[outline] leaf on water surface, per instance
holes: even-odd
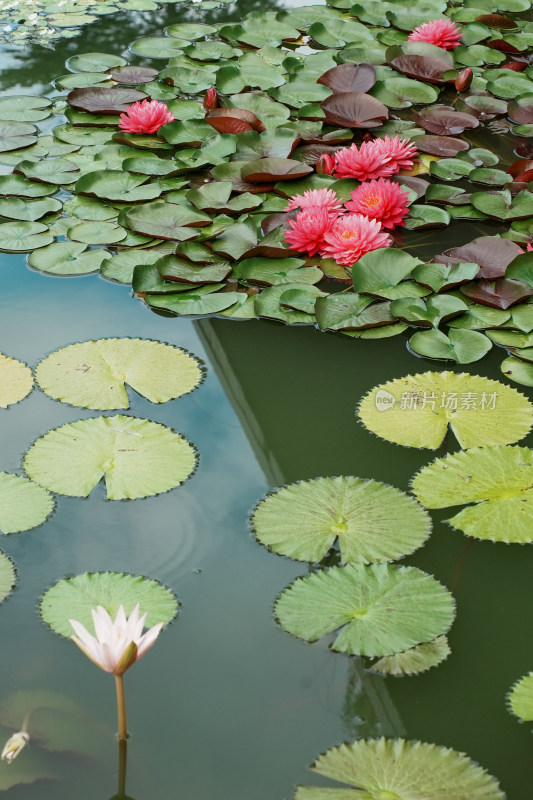
[[[442,508],[468,503],[472,504],[448,520],[453,527],[474,538],[511,543],[533,543],[533,453],[529,448],[514,446],[488,446],[474,448],[454,454],[450,454],[422,468],[412,479],[412,489],[419,501],[429,508]]]
[[[420,674],[438,665],[448,658],[451,652],[446,635],[437,636],[433,641],[423,643],[400,653],[390,656],[385,656],[370,666],[371,671],[383,674],[397,676],[408,676]]]
[[[82,243],[62,241],[50,244],[31,253],[28,258],[28,264],[35,269],[48,274],[63,275],[78,275],[91,273],[99,270],[101,264],[109,255],[105,249],[88,250],[88,246]]]
[[[125,608],[126,617],[130,615],[138,602],[141,615],[147,613],[145,627],[151,627],[160,622],[169,623],[178,615],[179,604],[173,591],[155,580],[126,573],[110,572],[86,573],[62,579],[46,590],[40,601],[40,612],[43,620],[55,632],[66,637],[73,636],[73,630],[68,620],[77,619],[89,632],[94,633],[91,611],[101,604],[106,610],[114,620],[121,604]]]
[[[275,614],[282,628],[297,637],[313,643],[327,634],[338,632],[331,646],[334,651],[372,657],[392,655],[426,641],[430,641],[447,632],[453,621],[455,613],[454,599],[449,591],[431,576],[413,567],[402,567],[389,564],[355,564],[342,567],[335,567],[297,579],[278,598],[275,605]]]
[[[50,431],[32,443],[24,458],[24,469],[32,480],[53,492],[70,496],[87,497],[104,477],[108,498],[112,500],[135,499],[159,494],[179,486],[193,473],[197,462],[196,449],[180,435],[169,428],[149,420],[120,415],[75,421]]]
[[[437,449],[443,441],[449,426],[463,449],[485,444],[492,445],[512,444],[527,436],[533,424],[533,406],[526,397],[516,390],[500,382],[469,374],[445,371],[420,373],[393,380],[375,387],[363,398],[358,408],[358,414],[364,426],[380,437],[404,446]]]
[[[452,360],[461,364],[470,363],[483,357],[492,348],[492,342],[484,335],[476,331],[451,328],[447,335],[436,329],[418,332],[411,337],[408,344],[410,350],[417,355],[437,360]]]
[[[496,779],[464,754],[448,748],[422,742],[382,738],[376,739],[359,740],[333,748],[320,755],[311,768],[316,773],[354,788],[339,788],[300,786],[296,789],[295,800],[388,800],[466,800],[506,800]]]
[[[197,359],[180,348],[152,340],[115,338],[78,343],[61,348],[44,358],[36,367],[36,381],[44,392],[54,398],[72,405],[99,410],[129,408],[129,399],[124,384],[129,385],[138,393],[155,403],[163,403],[191,392],[202,380],[202,370]]]
[[[115,114],[127,111],[128,107],[135,102],[143,100],[147,98],[147,94],[135,89],[95,87],[90,87],[88,88],[74,89],[67,97],[67,102],[70,106],[79,110],[95,114]]]
[[[11,593],[14,588],[16,581],[16,574],[15,567],[10,558],[0,551],[0,602],[6,599]]]
[[[513,686],[508,694],[507,701],[509,710],[523,722],[529,722],[533,720],[533,671],[518,680]]]
[[[42,524],[53,513],[55,506],[55,501],[48,491],[27,478],[5,472],[0,472],[0,532],[6,534],[17,533],[30,530]]]
[[[33,387],[33,376],[30,368],[25,364],[13,358],[0,353],[0,408],[6,408],[11,405],[17,403],[28,395]]]
[[[259,542],[275,552],[302,561],[320,561],[338,540],[342,563],[369,563],[395,560],[421,547],[431,532],[431,522],[426,512],[410,496],[391,486],[372,480],[367,480],[351,476],[320,478],[288,485],[266,496],[256,507],[251,518],[252,527]]]

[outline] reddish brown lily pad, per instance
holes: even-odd
[[[476,128],[479,124],[479,120],[473,116],[464,112],[455,112],[443,107],[439,108],[433,108],[429,107],[413,115],[414,121],[430,133],[445,136],[451,136],[461,134],[464,130]]]
[[[70,106],[79,110],[95,114],[115,114],[126,112],[129,106],[135,102],[143,100],[147,98],[147,94],[136,89],[120,88],[89,87],[87,88],[75,89],[68,94],[67,98],[67,102]]]
[[[441,59],[430,56],[425,56],[412,54],[410,55],[403,55],[395,58],[389,63],[393,68],[410,77],[423,81],[441,85],[445,83],[443,73],[450,70],[450,63]]]
[[[265,126],[253,112],[244,109],[232,108],[215,108],[208,111],[204,120],[220,133],[226,133],[235,134],[250,130],[255,130],[259,132],[265,131]]]
[[[519,54],[521,51],[510,43],[503,39],[495,39],[485,42],[486,46],[500,51],[505,53],[512,54]]]
[[[323,74],[316,82],[329,88],[335,93],[359,92],[366,93],[373,87],[376,81],[376,71],[373,65],[363,63],[359,64],[345,63],[330,69]]]
[[[389,116],[388,110],[384,104],[369,95],[359,92],[346,92],[333,94],[322,101],[321,107],[325,114],[327,123],[339,125],[350,128],[370,128],[379,127]]]
[[[460,291],[469,298],[480,304],[504,310],[516,304],[527,300],[533,293],[533,288],[518,280],[501,278],[494,281],[482,280],[476,280],[461,286]]]
[[[252,183],[265,183],[274,180],[292,180],[306,176],[314,171],[311,166],[295,160],[280,158],[263,158],[251,161],[242,169],[241,176],[245,181]]]
[[[475,22],[483,24],[490,28],[493,28],[503,30],[509,30],[517,27],[517,23],[509,17],[498,14],[483,14],[475,17]]]
[[[117,82],[131,85],[142,84],[152,81],[158,76],[158,70],[152,67],[127,65],[113,69],[110,73],[111,79]]]
[[[455,264],[463,262],[476,263],[481,267],[478,277],[488,280],[503,278],[507,267],[515,257],[523,252],[520,246],[510,240],[494,237],[480,237],[465,245],[445,251],[444,255],[435,257],[434,262],[439,263]]]
[[[463,140],[450,137],[433,135],[425,135],[417,138],[416,143],[418,150],[425,153],[446,158],[453,158],[459,152],[469,150],[469,143]]]
[[[509,103],[508,110],[508,115],[512,121],[518,124],[529,124],[533,123],[533,100],[530,98],[520,100]]]

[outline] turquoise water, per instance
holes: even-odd
[[[57,778],[7,789],[7,798],[50,800],[108,798],[116,793],[117,767],[113,678],[96,669],[71,643],[51,634],[39,619],[35,604],[45,589],[60,577],[84,571],[113,570],[149,575],[174,588],[183,606],[179,617],[162,636],[151,653],[125,676],[130,731],[127,796],[149,800],[289,800],[297,783],[318,782],[305,769],[325,748],[359,736],[403,736],[449,746],[467,753],[500,779],[510,800],[530,800],[533,777],[531,726],[518,724],[505,710],[505,695],[511,684],[533,667],[533,592],[531,550],[526,547],[470,541],[438,521],[448,513],[434,512],[435,530],[426,547],[405,561],[429,571],[450,588],[457,599],[457,618],[450,635],[452,654],[444,664],[422,676],[402,679],[384,678],[365,672],[362,660],[330,653],[325,640],[310,646],[280,631],[271,613],[274,599],[306,566],[272,554],[256,543],[247,524],[250,510],[270,488],[302,478],[341,474],[375,478],[407,490],[411,475],[434,456],[429,452],[401,448],[375,438],[355,420],[355,403],[375,384],[436,365],[408,354],[402,337],[373,343],[265,322],[172,319],[154,314],[124,288],[94,276],[64,279],[45,276],[26,268],[24,256],[0,256],[0,351],[32,364],[63,344],[108,336],[146,337],[182,346],[201,357],[207,366],[207,380],[191,395],[157,407],[132,392],[130,414],[167,424],[195,443],[200,453],[200,468],[181,488],[147,500],[109,502],[101,485],[86,500],[60,497],[54,517],[34,531],[2,538],[1,547],[18,565],[16,592],[0,608],[0,640],[4,643],[0,675],[0,725],[5,724],[5,703],[14,692],[50,690],[81,706],[70,748],[49,756],[38,735],[12,766],[0,763],[0,789],[8,787],[13,774],[24,781],[44,772]],[[134,38],[156,32],[181,17],[168,7],[153,14],[112,16],[86,28],[80,37],[61,44],[56,52],[37,48],[5,56],[1,89],[13,91],[15,68],[20,70],[17,91],[39,94],[70,54],[94,50],[118,52]],[[28,398],[0,414],[1,470],[20,471],[22,455],[35,438],[64,423],[98,414],[54,402],[36,388]],[[498,378],[501,350],[468,370]],[[34,724],[49,733],[50,719],[35,714]]]

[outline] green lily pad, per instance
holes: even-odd
[[[511,387],[484,377],[446,371],[441,373],[428,372],[393,380],[372,389],[362,400],[357,413],[365,426],[380,437],[404,446],[438,449],[450,427],[461,447],[467,448],[485,444],[498,445],[515,443],[527,435],[533,424],[533,407],[527,398]]]
[[[322,271],[316,267],[304,267],[305,260],[294,258],[287,258],[275,259],[259,257],[242,260],[235,268],[238,276],[250,282],[268,286],[286,283],[295,283],[316,284],[323,276]]]
[[[4,554],[0,552],[0,602],[6,599],[11,593],[16,583],[16,574],[14,565],[10,558],[9,558]]]
[[[161,193],[161,186],[157,183],[146,184],[147,176],[141,176],[137,177],[121,170],[105,170],[92,172],[81,177],[76,183],[75,192],[84,195],[94,196],[103,199],[124,203],[144,201],[157,198]]]
[[[67,234],[70,239],[76,242],[81,242],[88,245],[100,245],[113,244],[121,241],[126,238],[127,232],[124,228],[110,222],[89,222],[80,222],[74,225],[67,230]]]
[[[397,288],[401,281],[409,275],[413,269],[423,263],[418,259],[398,249],[392,248],[383,248],[368,253],[362,257],[352,269],[353,284],[356,292],[366,293],[390,299],[394,299],[397,295]]]
[[[53,512],[55,504],[53,498],[47,490],[37,485],[27,478],[5,472],[0,472],[0,532],[7,534],[30,530],[42,524]],[[0,560],[0,575],[2,570],[2,564]]]
[[[42,360],[36,367],[36,380],[43,391],[55,399],[77,406],[99,410],[129,408],[129,400],[125,386],[126,382],[138,393],[154,403],[163,403],[192,391],[202,379],[201,367],[196,359],[181,349],[152,340],[122,338],[118,339],[104,339],[78,343],[59,349]]]
[[[503,220],[523,219],[528,217],[533,216],[533,193],[525,190],[513,197],[508,189],[500,192],[478,192],[471,195],[470,201],[475,208],[488,216]]]
[[[251,519],[257,540],[273,551],[301,561],[321,561],[338,539],[342,563],[371,563],[395,560],[419,548],[429,536],[431,524],[426,512],[407,495],[395,488],[379,482],[348,476],[349,477],[324,478],[292,484],[268,495],[256,506]]]
[[[41,486],[59,494],[87,497],[104,477],[109,500],[132,499],[156,495],[176,487],[189,477],[196,467],[196,450],[181,435],[162,425],[150,421],[127,416],[118,415],[109,417],[98,417],[70,423],[49,432],[35,441],[24,456],[24,468],[29,477]]]
[[[62,579],[47,589],[40,601],[40,610],[43,621],[57,634],[69,638],[74,634],[69,619],[75,619],[94,635],[94,626],[91,611],[102,605],[114,620],[121,604],[129,617],[135,606],[139,603],[141,615],[147,613],[145,625],[151,627],[161,622],[168,624],[178,615],[179,605],[174,593],[157,581],[147,578],[124,573],[110,572],[85,573]]]
[[[448,520],[451,526],[462,531],[467,535],[478,539],[512,543],[528,543],[533,541],[533,464],[529,448],[513,446],[474,448],[438,459],[418,472],[412,480],[413,492],[427,508],[442,508],[468,503],[472,504]]]
[[[385,656],[371,666],[371,671],[387,675],[400,676],[409,676],[423,673],[447,659],[451,652],[446,635],[441,635],[432,641],[423,643],[400,653],[390,656]]]
[[[421,742],[380,738],[376,739],[359,740],[330,749],[318,758],[311,769],[316,773],[348,785],[352,788],[298,787],[294,800],[350,800],[359,796],[364,800],[430,800],[506,800],[495,778],[463,754],[451,749]]]
[[[17,150],[20,148],[25,148],[32,145],[38,141],[36,134],[37,130],[35,126],[24,122],[6,121],[0,121],[0,153]]]
[[[522,677],[512,688],[508,696],[508,705],[511,712],[523,722],[525,721],[529,722],[533,720],[533,672]]]
[[[154,250],[142,249],[144,250],[135,249],[131,251],[124,250],[118,253],[111,258],[105,252],[105,257],[100,267],[100,271],[103,277],[125,284],[131,284],[134,270],[137,265],[154,265],[162,256],[161,252]]]
[[[28,258],[29,265],[42,272],[58,275],[80,275],[98,271],[103,260],[109,256],[105,250],[89,250],[87,245],[75,242],[55,242],[30,254]]]
[[[316,304],[316,314],[318,324],[321,330],[349,330],[358,331],[383,325],[393,325],[395,320],[390,311],[390,303],[375,303],[372,298],[357,294],[333,294],[320,299]]]
[[[20,122],[34,122],[46,119],[51,115],[50,109],[51,101],[48,97],[40,97],[25,95],[21,96],[4,96],[0,98],[0,120],[6,120]]]
[[[415,326],[437,328],[441,322],[457,315],[468,308],[465,302],[455,296],[445,295],[432,296],[425,300],[421,298],[401,298],[393,301],[390,308],[392,316]]]
[[[158,201],[152,203],[139,205],[129,209],[120,216],[119,221],[135,232],[163,239],[182,241],[196,236],[198,232],[195,226],[208,224],[212,221],[210,216],[187,205],[180,205]]]
[[[0,196],[9,196],[33,198],[37,198],[44,197],[55,194],[59,188],[58,186],[40,183],[35,181],[29,180],[22,176],[13,174],[14,175],[0,175]]]
[[[38,222],[15,221],[13,222],[0,223],[0,250],[7,252],[27,252],[48,245],[52,242],[54,237],[48,233],[48,226]]]
[[[33,376],[30,368],[25,364],[13,358],[0,353],[0,408],[6,408],[10,405],[17,403],[29,394],[33,386]]]
[[[68,69],[78,72],[101,72],[105,73],[113,68],[126,65],[127,61],[123,58],[119,56],[105,53],[91,52],[73,56],[67,60],[66,65]]]
[[[512,356],[505,359],[501,364],[501,370],[502,374],[519,384],[527,386],[533,386],[533,365],[530,360],[526,361]]]
[[[436,329],[414,333],[409,342],[409,347],[415,354],[434,359],[455,361],[460,364],[469,363],[480,359],[491,349],[492,343],[487,337],[477,331],[456,329],[451,328],[448,336]]]
[[[435,102],[438,98],[438,92],[434,87],[420,81],[410,79],[401,77],[394,77],[394,80],[378,81],[371,90],[370,94],[389,108],[399,109],[411,107],[414,104],[421,104],[428,105]]]
[[[283,629],[296,636],[312,643],[325,635],[340,630],[331,646],[334,651],[373,657],[394,654],[447,632],[453,622],[455,611],[453,598],[449,591],[429,575],[413,567],[401,567],[388,564],[354,565],[333,567],[296,580],[290,587],[282,592],[275,605],[276,616]]]
[[[216,290],[222,288],[222,284],[209,284],[205,286],[199,286],[192,290],[164,297],[156,294],[147,294],[144,299],[150,306],[168,310],[179,315],[200,315],[217,313],[226,309],[238,302],[239,296],[237,292],[221,292]]]
[[[47,198],[32,200],[23,200],[22,198],[13,197],[9,198],[0,198],[0,215],[16,220],[33,222],[40,219],[44,216],[61,210],[62,204],[54,198]]]

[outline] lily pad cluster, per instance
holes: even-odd
[[[452,623],[455,611],[452,595],[430,575],[411,567],[400,567],[389,563],[412,552],[424,544],[431,531],[431,521],[426,511],[410,496],[395,488],[376,481],[347,476],[334,478],[320,478],[288,485],[268,495],[256,507],[252,516],[252,525],[258,541],[275,552],[301,561],[321,562],[333,546],[338,546],[341,565],[319,570],[297,580],[280,595],[275,604],[275,614],[282,628],[297,637],[313,642],[325,635],[335,633],[332,650],[381,660],[372,663],[372,670],[393,675],[413,675],[437,665],[450,654],[445,635]]]
[[[28,477],[0,472],[0,532],[7,534],[29,530],[43,523],[54,512],[55,504],[52,493],[85,498],[104,479],[108,500],[135,499],[159,494],[179,486],[195,471],[198,459],[197,449],[182,436],[166,426],[148,420],[122,415],[79,420],[48,432],[33,443],[24,457],[23,466]],[[203,378],[203,368],[197,359],[182,349],[151,340],[116,338],[76,343],[53,352],[40,361],[35,370],[36,381],[44,392],[55,399],[81,407],[100,410],[130,408],[126,384],[152,402],[163,403],[194,390]],[[0,371],[3,384],[0,393],[1,406],[16,402],[33,387],[33,374],[29,367],[11,358],[0,356]]]
[[[502,371],[516,381],[533,385],[529,338],[533,330],[533,260],[526,248],[533,239],[532,148],[528,139],[533,132],[533,82],[528,58],[533,41],[533,24],[527,18],[529,0],[496,7],[472,0],[459,8],[438,0],[416,4],[406,11],[393,4],[369,7],[333,0],[328,5],[302,7],[280,12],[252,12],[237,24],[183,23],[167,27],[163,35],[138,39],[130,45],[131,64],[120,56],[90,52],[69,58],[66,74],[55,79],[57,89],[70,90],[65,103],[44,98],[6,98],[0,106],[2,160],[14,167],[13,174],[0,177],[0,247],[10,252],[29,252],[29,265],[46,273],[69,275],[98,271],[106,278],[132,285],[134,292],[157,312],[193,316],[215,314],[242,319],[262,317],[292,324],[307,324],[361,338],[392,336],[410,330],[409,349],[421,356],[470,364],[496,344],[509,350]],[[323,173],[319,160],[368,137],[397,136],[416,145],[420,156],[412,171],[394,178],[410,191],[411,206],[405,226],[395,228],[393,247],[368,253],[349,270],[333,261],[290,251],[285,237],[291,212],[285,210],[288,198],[311,189],[331,188],[342,202],[348,200],[359,181]],[[133,102],[151,98],[164,102],[176,119],[152,135],[119,131],[118,118]],[[414,27],[438,18],[453,20],[461,32],[461,45],[448,51],[428,42],[407,40]],[[36,123],[63,111],[66,121],[41,136]],[[438,239],[425,230],[448,226],[451,247],[439,252]]]
[[[179,3],[186,9],[213,9],[223,6],[228,0],[167,0],[84,0],[3,0],[0,4],[0,40],[11,45],[26,45],[30,43],[51,47],[54,41],[77,36],[82,28],[106,15],[130,11],[137,12],[157,10],[162,4]]]
[[[442,443],[449,430],[453,432],[463,450],[445,455],[423,467],[411,480],[412,493],[425,508],[432,509],[471,504],[448,520],[452,527],[478,539],[510,543],[533,543],[532,478],[533,450],[513,444],[529,434],[533,420],[533,407],[527,398],[514,389],[496,381],[466,374],[428,372],[401,378],[375,387],[362,399],[357,413],[365,426],[382,438],[406,446],[435,449]]]

